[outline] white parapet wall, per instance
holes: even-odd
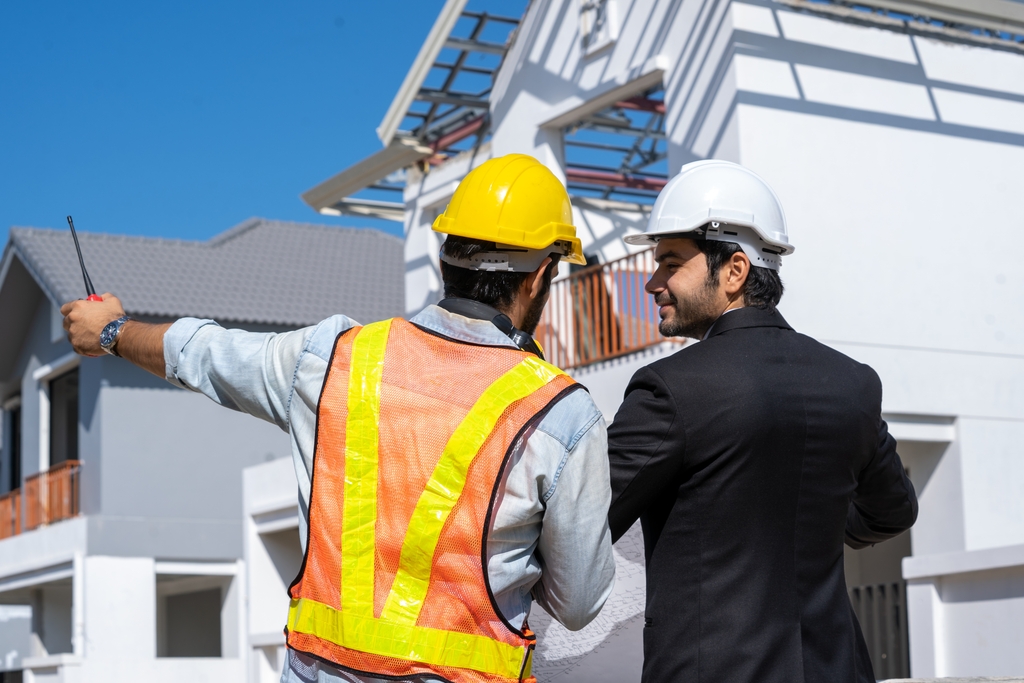
[[[1012,676],[1024,673],[1024,545],[1002,547],[909,558],[903,560],[903,573],[908,582],[907,594],[911,643],[911,668],[914,675],[942,677],[975,675]]]
[[[244,620],[249,683],[277,683],[285,661],[283,628],[286,620],[289,601],[287,589],[296,576],[302,561],[302,550],[299,531],[300,515],[293,464],[290,459],[280,459],[243,470],[244,544],[245,562],[247,569],[247,614]]]

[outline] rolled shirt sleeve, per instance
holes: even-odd
[[[297,365],[313,327],[282,333],[257,333],[224,328],[211,320],[184,318],[174,323],[164,335],[165,376],[168,381],[177,386],[201,393],[223,406],[272,422],[287,431],[289,426],[289,404]]]
[[[555,618],[570,630],[580,630],[596,617],[611,593],[615,576],[615,563],[607,518],[611,495],[607,454],[607,432],[603,418],[598,418],[570,449],[552,487],[546,494],[546,506],[538,546],[538,553],[543,563],[543,571],[540,581],[533,586],[532,596]]]

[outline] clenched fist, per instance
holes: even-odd
[[[87,356],[97,356],[105,354],[100,345],[100,335],[104,327],[109,323],[125,315],[121,302],[116,296],[108,292],[102,294],[103,301],[76,300],[65,304],[61,307],[61,313],[64,317],[63,326],[75,352]]]

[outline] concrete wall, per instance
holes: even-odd
[[[215,405],[204,396],[181,390],[115,358],[103,358],[103,383],[97,401],[103,439],[99,477],[100,505],[90,516],[90,552],[109,555],[145,555],[169,559],[224,559],[241,557],[241,484],[238,476],[244,467],[290,455],[288,436],[274,425]]]
[[[975,675],[992,676],[1015,676],[1024,670],[1024,580],[1024,544],[989,549],[910,558],[904,560],[903,571],[909,582],[907,591],[910,611],[911,662],[914,675],[943,677]]]

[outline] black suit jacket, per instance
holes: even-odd
[[[873,370],[791,329],[779,313],[746,307],[721,316],[706,340],[639,370],[628,385],[623,403],[608,432],[613,494],[609,520],[615,540],[639,518],[643,528],[647,566],[647,598],[643,682],[730,683],[874,682],[871,664],[846,592],[842,544],[860,548],[897,535],[912,526],[917,514],[917,499],[881,415],[881,382]]]

